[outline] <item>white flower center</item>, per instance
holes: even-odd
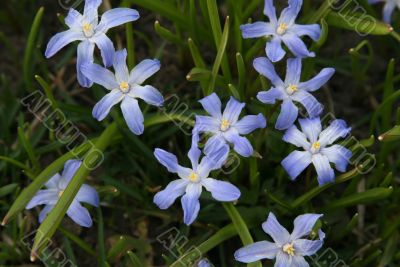
[[[294,256],[295,255],[295,251],[294,247],[292,243],[289,243],[285,244],[282,248],[283,252],[284,252],[290,256]]]
[[[230,126],[230,122],[226,119],[222,119],[221,121],[220,130],[222,131],[226,131],[228,130]]]
[[[119,84],[119,88],[123,93],[127,93],[130,89],[130,87],[129,83],[128,83],[124,81]]]
[[[193,171],[192,171],[189,176],[188,179],[192,182],[194,183],[198,182],[199,178],[198,174]]]
[[[290,95],[291,95],[298,90],[298,89],[297,85],[291,84],[286,88],[286,91],[289,96]]]
[[[82,29],[85,36],[85,37],[89,38],[93,36],[94,32],[93,27],[90,23],[84,22],[82,25]]]
[[[289,26],[285,23],[280,23],[276,30],[277,34],[282,35],[285,33],[288,27]]]
[[[316,153],[319,152],[319,151],[321,147],[321,145],[319,141],[314,142],[311,146],[311,151],[312,153]]]

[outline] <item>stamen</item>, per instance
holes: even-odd
[[[288,27],[286,23],[280,23],[277,29],[277,33],[280,35],[284,34],[286,31]]]
[[[230,122],[226,119],[222,119],[221,123],[220,128],[221,131],[225,131],[229,129],[230,125]]]
[[[283,252],[287,253],[290,256],[294,256],[295,254],[295,250],[293,244],[289,244],[289,243],[285,245],[282,248]]]
[[[320,143],[321,142],[316,141],[318,142],[314,142],[312,145],[312,148],[316,150],[319,150],[321,146]]]
[[[298,89],[297,85],[291,84],[286,88],[286,92],[290,95],[291,95],[298,90]]]
[[[198,174],[196,174],[196,173],[192,171],[189,176],[188,179],[192,182],[197,182],[198,180]]]
[[[129,83],[125,82],[121,82],[119,86],[120,90],[125,93],[126,92],[128,91],[130,87]]]
[[[63,195],[64,191],[65,190],[62,190],[58,192],[58,197],[61,197]]]
[[[82,25],[83,32],[86,37],[90,37],[93,36],[93,27],[90,23],[84,22]]]

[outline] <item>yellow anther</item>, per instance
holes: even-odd
[[[286,92],[290,95],[297,91],[298,89],[297,85],[291,84],[286,88]]]
[[[277,29],[277,33],[280,35],[284,34],[286,31],[288,27],[286,23],[280,23]]]
[[[294,256],[295,254],[295,250],[293,244],[289,244],[289,243],[285,245],[282,248],[283,252],[287,253],[290,256]]]
[[[220,127],[221,132],[222,131],[226,131],[230,126],[230,122],[226,119],[222,119]]]
[[[65,190],[62,190],[58,192],[58,197],[61,197],[63,195],[64,191]]]
[[[130,86],[129,87],[129,83],[125,82],[121,82],[119,86],[120,90],[124,92],[127,92],[128,91]]]
[[[319,150],[321,146],[320,142],[316,141],[318,142],[314,142],[312,145],[312,148],[315,150]]]
[[[196,174],[196,173],[192,171],[189,176],[188,179],[192,182],[197,182],[198,180],[198,174]]]
[[[82,26],[84,31],[86,32],[90,32],[88,31],[92,30],[92,25],[86,22],[82,24],[84,25]]]

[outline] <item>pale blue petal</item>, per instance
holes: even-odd
[[[261,113],[257,115],[249,115],[245,116],[242,118],[235,124],[233,126],[238,132],[240,134],[245,135],[243,134],[248,134],[259,128],[265,128],[266,126],[266,119]]]
[[[296,255],[292,257],[292,266],[295,267],[309,267],[309,265],[305,259],[301,256]]]
[[[276,244],[281,247],[282,246],[286,244],[290,239],[290,235],[288,231],[278,222],[276,217],[275,216],[272,212],[270,212],[267,219],[262,225],[262,229],[268,234],[269,234]]]
[[[70,9],[67,16],[66,16],[64,21],[67,26],[74,29],[78,29],[81,30],[81,25],[83,20],[83,16],[76,10],[72,8],[70,8]]]
[[[324,106],[312,95],[306,91],[300,90],[298,91],[297,91],[292,95],[292,99],[297,102],[301,104],[306,110],[310,118],[314,118],[318,116],[323,112]]]
[[[349,163],[349,161],[352,155],[352,152],[348,149],[340,145],[332,145],[334,146],[322,148],[320,152],[328,158],[330,162],[334,163],[337,170],[341,172],[345,172]]]
[[[298,89],[305,90],[309,92],[311,92],[315,91],[319,89],[325,84],[326,84],[331,77],[332,77],[335,72],[335,68],[324,68],[316,76],[309,80],[308,81],[299,83]]]
[[[61,178],[61,176],[57,173],[51,177],[45,184],[46,188],[53,189],[57,189],[58,187],[59,182]]]
[[[77,65],[76,63],[77,71],[77,78],[80,85],[84,87],[91,87],[93,83],[83,74],[81,70],[82,66],[89,63],[93,63],[93,56],[95,45],[94,43],[87,41],[83,41],[78,45],[77,50]]]
[[[129,83],[132,84],[141,84],[147,79],[157,72],[160,69],[161,65],[159,60],[155,59],[147,59],[142,61],[137,65],[133,68],[130,74]]]
[[[277,37],[273,37],[271,41],[267,42],[266,47],[266,53],[269,59],[273,62],[277,62],[281,60],[284,56],[286,54],[285,50],[283,50],[281,43],[281,39]]]
[[[136,135],[139,135],[143,133],[144,129],[144,119],[143,114],[136,99],[129,97],[125,97],[121,104],[121,109],[125,120],[127,124],[129,129]]]
[[[127,53],[126,49],[122,49],[124,50],[120,50],[116,51],[113,62],[113,67],[115,71],[115,75],[118,82],[119,83],[124,82],[128,82],[129,80],[129,72],[126,61],[127,57]]]
[[[273,0],[265,0],[264,13],[269,19],[271,23],[276,24],[277,22],[276,11],[273,2]]]
[[[190,160],[192,165],[192,169],[196,170],[199,162],[200,154],[201,156],[201,151],[198,146],[199,138],[199,133],[195,131],[193,131],[192,136],[192,142],[191,147],[188,152],[188,157]]]
[[[45,52],[46,59],[51,57],[64,47],[70,43],[79,40],[83,40],[84,38],[83,33],[72,30],[68,30],[63,32],[58,33],[50,39]]]
[[[247,138],[240,136],[238,132],[233,130],[224,133],[225,138],[228,142],[233,144],[234,148],[235,151],[240,155],[244,157],[249,157],[253,155],[253,148],[251,144]]]
[[[320,144],[321,142],[321,147],[334,143],[337,139],[346,137],[350,132],[351,131],[351,127],[347,127],[347,123],[343,120],[339,119],[335,119],[337,120],[332,121],[330,125],[320,133],[319,140]]]
[[[98,21],[98,9],[102,2],[102,0],[87,0],[85,1],[84,12],[84,16],[86,21],[88,22],[96,25]]]
[[[240,190],[235,186],[229,182],[221,181],[211,178],[206,178],[201,181],[202,185],[210,192],[211,192],[213,198],[219,201],[228,202],[234,201],[238,199],[240,199],[239,198],[241,194]]]
[[[333,182],[335,178],[334,170],[332,168],[327,157],[323,155],[318,153],[313,155],[312,160],[314,166],[316,170],[318,177],[318,181],[320,186],[324,185],[324,184]]]
[[[89,204],[93,206],[98,207],[99,205],[99,196],[96,190],[92,187],[86,184],[83,184],[79,190],[77,194],[75,199],[80,202],[88,203]]]
[[[282,38],[283,41],[288,48],[293,54],[294,56],[302,58],[309,57],[315,57],[315,53],[309,51],[303,41],[296,35],[287,33],[288,34],[283,35]]]
[[[197,183],[191,183],[187,186],[186,190],[186,194],[181,198],[181,202],[184,213],[184,222],[187,226],[188,225],[192,224],[195,219],[197,218],[200,208],[199,198],[201,194],[202,188],[201,184]]]
[[[293,24],[301,8],[303,0],[289,0],[288,2],[289,6],[283,10],[279,19],[279,23],[285,23],[288,25],[289,25]]]
[[[391,19],[393,12],[396,7],[396,1],[386,1],[386,2],[383,8],[383,21],[389,24],[391,23]]]
[[[280,250],[278,246],[274,243],[267,241],[260,241],[246,246],[236,251],[234,255],[236,261],[242,262],[245,263],[249,263],[264,259],[274,259],[279,250]]]
[[[41,211],[39,214],[39,218],[38,218],[40,223],[42,223],[44,219],[45,219],[47,214],[53,209],[54,205],[46,205]]]
[[[257,97],[258,100],[266,104],[275,104],[276,100],[283,100],[285,96],[285,93],[280,89],[274,87],[267,91],[264,91],[258,92]]]
[[[208,139],[205,145],[203,150],[205,155],[209,155],[209,154],[213,153],[219,149],[223,146],[226,145],[226,141],[221,134],[215,134]]]
[[[200,100],[199,101],[203,107],[211,116],[219,119],[222,116],[221,111],[221,102],[219,98],[216,93],[212,93],[211,95],[205,97]]]
[[[138,85],[133,88],[129,94],[130,95],[136,98],[139,98],[143,100],[148,104],[156,106],[162,106],[164,101],[164,99],[162,95],[157,89],[152,86],[148,85],[142,86]]]
[[[162,165],[166,167],[169,172],[173,173],[177,173],[180,168],[180,166],[178,163],[177,157],[173,154],[162,149],[157,148],[154,150],[154,154],[157,159]]]
[[[318,219],[324,215],[322,214],[305,214],[298,216],[294,221],[294,227],[293,231],[291,235],[291,239],[294,240],[299,239],[303,237],[309,236]]]
[[[301,58],[291,58],[287,60],[287,67],[286,71],[285,84],[288,85],[296,85],[299,83],[301,74],[302,66]]]
[[[104,34],[100,34],[95,37],[92,38],[100,50],[103,61],[103,63],[106,67],[110,67],[113,63],[114,59],[115,49],[113,44],[111,40]]]
[[[303,132],[299,131],[299,129],[295,126],[293,125],[286,131],[282,139],[284,141],[292,144],[298,147],[301,147],[305,149],[306,150],[310,147],[310,143],[307,140],[307,138]]]
[[[216,133],[220,131],[220,121],[214,117],[197,115],[195,117],[196,119],[194,128],[196,131],[203,132],[209,132]]]
[[[67,214],[74,222],[83,227],[91,227],[92,225],[92,220],[89,213],[87,209],[80,204],[77,200],[74,200],[70,206],[67,211]]]
[[[321,32],[321,28],[319,24],[313,24],[303,25],[295,24],[290,27],[290,32],[298,36],[305,36],[303,35],[309,36],[312,40],[316,41],[320,38]]]
[[[303,119],[299,119],[299,121],[302,131],[306,136],[310,142],[312,144],[317,141],[318,141],[318,137],[321,132],[321,122],[319,117],[310,119],[309,118]]]
[[[298,109],[294,103],[288,98],[283,101],[283,102],[281,106],[281,110],[276,123],[275,128],[279,130],[284,130],[288,128],[293,125],[298,116]]]
[[[124,97],[123,93],[118,89],[114,89],[109,93],[104,96],[94,107],[92,113],[93,117],[99,121],[103,120],[108,114],[113,106],[120,102]]]
[[[153,202],[161,209],[166,209],[170,207],[175,201],[178,197],[182,196],[185,192],[186,186],[190,183],[186,180],[182,179],[178,179],[173,181],[169,183],[165,189],[157,193],[154,197]]]
[[[287,157],[282,160],[281,164],[292,180],[295,180],[301,172],[303,172],[311,162],[311,156],[310,152],[306,151],[292,151]]]
[[[385,0],[368,0],[368,3],[371,4],[375,4],[387,1]]]
[[[260,57],[253,60],[253,66],[256,70],[258,72],[262,75],[270,80],[273,85],[277,87],[285,85],[281,79],[278,75],[275,70],[275,68],[271,62],[265,57]]]
[[[245,106],[245,103],[242,103],[238,101],[233,97],[231,96],[222,115],[223,118],[227,120],[232,124],[236,123],[240,114],[242,110]]]
[[[46,204],[46,205],[51,204],[51,205],[56,203],[58,200],[58,190],[52,189],[49,189],[45,190],[39,190],[36,194],[29,202],[26,207],[26,209],[31,209],[36,206]]]
[[[276,260],[274,266],[275,267],[295,267],[292,264],[293,257],[291,257],[287,254],[280,250],[277,254],[276,256]]]
[[[197,267],[212,267],[212,266],[208,260],[207,259],[203,259],[199,261],[197,265]]]
[[[256,22],[252,23],[246,24],[240,26],[240,30],[242,31],[242,37],[246,39],[247,38],[253,38],[262,37],[274,34],[275,30],[270,23],[262,22]]]
[[[109,70],[97,64],[89,63],[85,64],[83,64],[81,70],[84,75],[85,76],[90,80],[97,84],[98,84],[109,90],[115,89],[119,87],[119,86],[115,78],[115,75]]]
[[[210,172],[210,171],[220,169],[224,163],[225,163],[229,153],[229,149],[228,145],[224,145],[220,147],[218,148],[220,149],[215,149],[210,153],[203,157],[197,169],[199,176],[203,178],[207,178]]]
[[[115,8],[105,12],[101,17],[101,20],[98,26],[98,30],[100,30],[104,32],[111,28],[130,22],[135,21],[140,18],[138,11],[134,9],[128,8]]]
[[[79,168],[81,166],[82,162],[81,160],[69,160],[65,162],[64,168],[61,176],[62,178],[62,180],[59,181],[64,183],[65,180],[68,184],[69,182],[75,174]],[[66,187],[62,188],[63,189]]]
[[[323,243],[323,241],[319,240],[312,240],[302,239],[298,239],[293,242],[296,254],[302,256],[309,256],[313,255],[322,247]]]

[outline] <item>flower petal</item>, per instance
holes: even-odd
[[[391,19],[393,12],[396,7],[396,1],[386,1],[386,2],[383,8],[383,21],[386,23],[391,24]]]
[[[48,213],[53,209],[54,205],[46,205],[41,211],[39,214],[39,223],[42,223]]]
[[[162,149],[157,148],[154,150],[154,154],[157,159],[162,165],[166,167],[169,172],[173,173],[177,173],[180,167],[180,166],[178,163],[177,157],[173,154]]]
[[[80,85],[84,87],[91,87],[93,83],[93,82],[88,79],[82,72],[81,70],[82,66],[89,63],[93,63],[93,56],[95,45],[94,43],[87,41],[83,41],[78,45],[77,50],[77,65],[76,63],[77,71],[77,78]]]
[[[98,207],[99,205],[99,196],[96,190],[92,187],[86,184],[83,184],[79,190],[77,194],[75,199],[80,202],[88,203],[89,204],[93,206]]]
[[[240,25],[240,29],[242,32],[242,37],[246,39],[247,38],[252,38],[263,37],[269,35],[271,35],[275,33],[275,29],[272,27],[271,23],[261,22],[253,22],[255,23],[250,23],[242,25]]]
[[[66,25],[70,28],[76,29],[81,27],[82,22],[83,18],[82,14],[80,13],[76,10],[72,8],[70,8],[68,14],[65,18],[64,21]]]
[[[284,130],[288,128],[293,125],[298,116],[298,109],[295,104],[294,104],[290,98],[286,98],[283,102],[281,106],[281,111],[277,119],[275,126],[276,129],[280,130]]]
[[[329,163],[329,161],[327,157],[319,153],[318,154],[314,154],[312,157],[312,161],[318,175],[318,181],[320,186],[324,185],[324,184],[333,182],[335,178],[335,175],[333,170]]]
[[[334,145],[330,147],[326,147],[322,149],[321,150],[321,154],[325,155],[329,160],[331,162],[335,164],[335,168],[339,171],[341,172],[345,172],[350,159],[352,155],[352,152],[348,149],[340,145]]]
[[[53,189],[57,189],[58,187],[59,182],[61,178],[61,176],[57,173],[51,177],[45,184],[46,188]]]
[[[246,246],[237,250],[234,255],[236,261],[242,262],[245,263],[249,263],[264,259],[274,259],[279,250],[279,247],[274,243],[267,241],[260,241]]]
[[[298,87],[299,87],[299,89],[305,90],[309,92],[312,92],[317,90],[327,83],[328,80],[332,77],[335,72],[335,68],[325,68],[320,71],[320,73],[311,79],[305,82],[301,82]]]
[[[294,240],[299,239],[303,237],[309,236],[318,219],[324,215],[322,214],[305,214],[298,216],[294,221],[294,227],[293,231],[291,235],[291,239]]]
[[[129,22],[136,21],[140,16],[137,10],[129,8],[115,8],[105,12],[101,17],[101,20],[98,26],[97,30],[101,30],[101,31],[105,32],[109,29]]]
[[[108,114],[109,113],[111,108],[118,103],[125,97],[119,89],[113,89],[110,93],[106,94],[94,107],[92,113],[93,117],[99,121],[103,120]]]
[[[205,155],[209,155],[213,153],[219,149],[223,146],[226,145],[226,141],[222,135],[220,134],[215,134],[208,139],[204,147],[203,151]]]
[[[337,139],[341,138],[345,138],[350,132],[351,131],[351,127],[347,127],[347,123],[343,120],[339,119],[335,119],[337,120],[332,121],[329,126],[320,133],[319,138],[319,142],[321,143],[321,147],[334,143]]]
[[[284,159],[283,159],[281,163],[286,172],[288,173],[292,180],[295,180],[300,173],[304,171],[304,170],[311,162],[311,154],[307,151],[296,151],[296,150],[292,152]]]
[[[278,87],[279,86],[284,86],[283,82],[276,72],[274,67],[272,63],[265,57],[260,57],[253,60],[253,66],[256,70],[258,72],[262,75],[270,80],[274,86]]]
[[[293,84],[291,85],[296,85],[299,83],[301,74],[302,66],[301,58],[291,58],[287,60],[287,66],[286,73],[285,84],[288,85]]]
[[[210,192],[211,192],[213,198],[219,201],[229,202],[230,201],[234,201],[238,199],[240,197],[241,193],[240,191],[237,187],[230,183],[225,181],[221,181],[211,178],[206,178],[201,181],[203,186]]]
[[[140,108],[137,100],[131,97],[125,97],[122,102],[121,105],[121,109],[125,120],[128,126],[128,127],[134,134],[139,135],[143,133],[144,129],[144,118],[142,112]]]
[[[83,227],[91,227],[92,225],[92,220],[89,213],[87,209],[80,204],[77,200],[74,200],[70,206],[67,211],[67,215],[76,223]]]
[[[83,33],[72,30],[68,30],[56,34],[56,35],[51,38],[47,46],[45,53],[46,58],[50,58],[51,57],[64,47],[70,43],[79,40],[83,40],[84,38]]]
[[[226,140],[234,145],[234,150],[240,155],[244,157],[250,157],[253,153],[253,148],[251,144],[247,138],[240,136],[238,132],[237,131],[229,130],[230,131],[224,133],[224,136]]]
[[[115,49],[113,44],[111,40],[104,34],[101,34],[97,36],[92,38],[100,50],[103,61],[103,64],[107,67],[111,66],[113,63],[114,59]]]
[[[266,91],[264,91],[258,92],[257,97],[258,100],[266,104],[275,104],[276,100],[283,100],[285,96],[285,93],[280,89],[274,87]]]
[[[84,15],[85,19],[88,23],[95,24],[95,26],[98,22],[98,7],[101,5],[102,1],[103,0],[86,0],[85,2],[84,11]]]
[[[184,213],[184,222],[186,225],[190,225],[197,218],[200,208],[199,198],[201,194],[202,188],[201,184],[197,183],[189,183],[187,187],[186,188],[186,194],[181,198],[181,202]]]
[[[207,178],[210,172],[210,171],[218,169],[222,167],[222,166],[225,162],[227,158],[229,153],[229,149],[228,145],[224,145],[216,149],[215,149],[210,153],[203,157],[197,169],[198,175],[202,178]]]
[[[282,139],[284,141],[292,144],[298,147],[301,147],[305,149],[306,150],[310,147],[310,143],[308,142],[306,137],[304,133],[300,131],[299,131],[297,127],[293,125],[286,131]]]
[[[266,53],[269,59],[273,62],[277,62],[281,60],[284,56],[287,53],[283,49],[281,45],[281,39],[277,37],[273,37],[271,41],[267,42],[266,47]]]
[[[305,25],[295,24],[290,27],[290,32],[297,35],[298,36],[302,36],[306,35],[310,37],[312,40],[316,41],[320,38],[321,32],[321,28],[319,24],[311,24]]]
[[[232,124],[236,123],[241,112],[245,105],[245,103],[242,103],[238,101],[233,97],[231,96],[229,100],[223,113],[222,117],[227,120]]]
[[[245,116],[232,126],[237,130],[239,134],[248,134],[259,128],[265,128],[266,126],[266,119],[261,113],[257,115],[249,115]]]
[[[198,165],[200,156],[201,155],[201,151],[198,146],[199,140],[199,133],[195,131],[193,131],[192,136],[192,142],[191,147],[188,152],[188,158],[190,159],[192,166],[192,168],[193,170],[197,170]]]
[[[119,87],[119,86],[115,78],[115,75],[109,70],[97,64],[89,63],[82,65],[81,72],[82,70],[83,75],[87,77],[87,78],[95,83],[100,85],[109,90],[115,89]]]
[[[279,23],[285,23],[288,25],[289,25],[293,24],[301,8],[303,0],[289,0],[288,3],[289,4],[288,7],[283,10],[279,19]]]
[[[296,35],[287,33],[288,34],[283,35],[282,38],[283,41],[290,51],[297,57],[303,58],[308,57],[315,57],[315,53],[313,52],[309,52],[306,46],[302,40]]]
[[[48,205],[52,205],[58,202],[58,190],[52,189],[48,189],[46,190],[39,190],[36,194],[29,202],[26,207],[26,209],[31,209],[36,206],[45,204]]]
[[[195,117],[196,119],[194,129],[199,132],[209,132],[216,133],[220,131],[220,121],[214,117],[197,115]]]
[[[124,49],[115,52],[113,63],[113,67],[115,71],[115,76],[118,82],[119,83],[124,82],[128,82],[129,80],[129,72],[126,61],[127,57],[127,53],[126,49]]]
[[[312,240],[302,239],[298,239],[293,242],[293,243],[296,253],[297,254],[301,256],[310,256],[314,254],[322,247],[323,243],[323,241],[319,240]]]
[[[63,182],[62,180],[66,181],[68,184],[69,182],[75,174],[79,167],[81,166],[82,162],[81,160],[69,160],[65,163],[63,171],[61,177],[63,178],[59,181],[62,182]],[[62,187],[62,189],[65,189],[65,187]]]
[[[221,113],[221,102],[219,98],[216,93],[212,93],[211,95],[205,97],[200,100],[199,101],[203,107],[205,111],[206,111],[213,117],[217,118],[217,119],[221,118],[222,114]]]
[[[170,207],[178,197],[182,196],[185,192],[186,186],[190,183],[186,180],[182,179],[178,179],[169,183],[165,189],[157,193],[154,197],[153,202],[161,209],[166,209]]]
[[[292,99],[302,104],[306,110],[308,114],[309,117],[312,118],[319,116],[322,112],[324,107],[323,106],[314,96],[307,92],[302,90],[296,92],[292,95]]]
[[[277,22],[276,11],[273,2],[273,0],[265,0],[265,4],[263,13],[268,17],[271,23],[276,24]]]
[[[129,81],[130,84],[136,84],[140,85],[141,84],[147,79],[157,72],[160,69],[161,65],[159,60],[155,59],[147,59],[142,61],[137,65],[133,68],[130,74]]]
[[[280,247],[284,245],[289,241],[290,237],[290,235],[288,231],[278,222],[276,217],[275,216],[272,212],[270,212],[267,219],[262,225],[263,231],[270,235],[276,244]]]
[[[290,266],[290,267],[294,266],[292,264],[293,257],[291,257],[286,253],[280,250],[277,254],[276,256],[276,260],[274,266],[275,267],[286,267]]]
[[[319,117],[310,119],[309,118],[303,119],[299,119],[299,123],[301,127],[302,131],[306,136],[310,142],[312,144],[317,141],[318,141],[318,137],[321,131],[321,122]]]
[[[309,267],[309,265],[306,260],[302,256],[294,255],[292,258],[292,266],[299,267]]]
[[[164,99],[162,95],[157,89],[152,86],[148,85],[142,86],[138,85],[133,88],[129,94],[130,95],[136,98],[136,97],[141,99],[145,101],[148,104],[156,106],[162,106],[164,101]]]

